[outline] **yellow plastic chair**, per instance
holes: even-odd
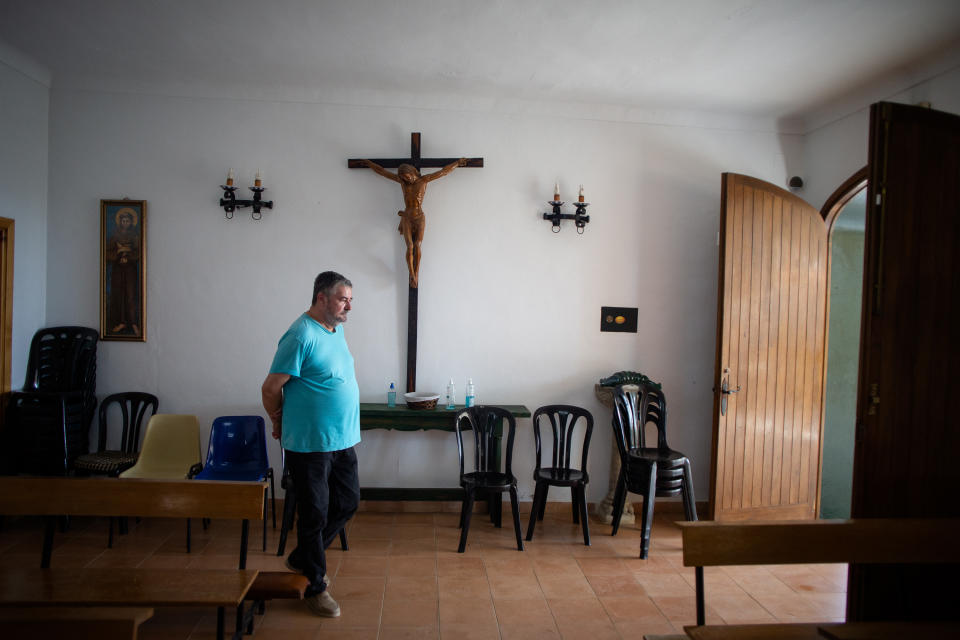
[[[119,478],[176,479],[190,479],[202,469],[200,441],[200,426],[196,416],[183,414],[157,414],[151,417],[147,425],[138,460],[134,466],[120,474]],[[187,527],[186,547],[189,554],[191,547],[191,524],[188,518]],[[127,528],[121,525],[122,533]]]
[[[201,463],[200,450],[200,429],[197,417],[193,415],[175,414],[156,414],[149,419],[138,460],[134,466],[120,474],[119,478],[178,479],[185,479],[198,472]]]

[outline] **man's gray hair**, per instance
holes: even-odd
[[[321,273],[315,278],[311,306],[315,303],[319,293],[323,293],[326,296],[331,296],[340,285],[352,288],[352,282],[341,274],[333,271],[326,271]]]

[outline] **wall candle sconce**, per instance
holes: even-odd
[[[585,229],[586,224],[590,221],[590,216],[586,214],[586,208],[589,204],[584,201],[584,190],[583,185],[580,185],[578,200],[575,204],[576,210],[575,214],[565,214],[561,212],[561,208],[564,202],[560,201],[559,188],[559,182],[555,186],[553,200],[548,202],[552,207],[552,213],[543,213],[543,219],[551,221],[552,225],[551,229],[555,233],[559,233],[560,230],[561,220],[574,220],[578,234],[583,234]]]
[[[259,221],[262,217],[261,208],[265,207],[269,209],[273,209],[273,201],[262,201],[262,193],[267,189],[262,184],[262,175],[259,169],[256,174],[253,186],[248,188],[255,193],[252,200],[236,200],[235,192],[238,187],[234,186],[235,173],[231,167],[228,172],[226,184],[221,186],[224,192],[224,197],[220,199],[219,204],[224,210],[226,219],[232,219],[234,211],[239,208],[252,207],[251,218]]]

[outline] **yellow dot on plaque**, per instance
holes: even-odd
[[[616,324],[622,324],[626,322],[626,318],[622,315],[618,315],[615,319]]]

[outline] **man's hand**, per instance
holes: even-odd
[[[273,424],[272,434],[275,439],[279,439],[282,431],[282,400],[283,396],[282,392],[283,386],[291,377],[286,374],[277,374],[271,373],[267,377],[262,386],[262,404]]]

